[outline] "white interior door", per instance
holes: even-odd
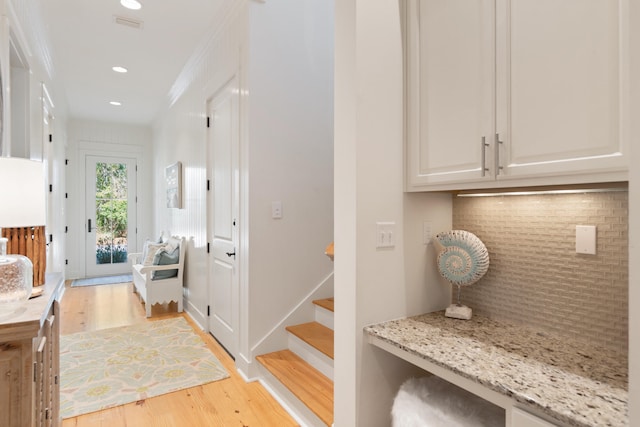
[[[86,197],[85,230],[86,276],[89,277],[130,273],[130,268],[127,262],[127,254],[136,251],[136,160],[132,158],[122,158],[86,155],[85,160],[85,193]]]
[[[237,78],[233,78],[217,92],[208,104],[209,128],[208,126],[209,162],[211,182],[209,194],[209,240],[211,247],[209,263],[210,300],[209,331],[226,349],[234,358],[238,347],[239,300],[238,253],[238,226],[237,222],[239,207],[238,167],[239,127],[239,95]]]

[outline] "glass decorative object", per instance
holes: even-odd
[[[32,291],[33,275],[33,269],[31,261],[27,257],[20,255],[6,255],[6,238],[0,238],[0,320],[17,314],[23,307],[24,302],[30,297]]]

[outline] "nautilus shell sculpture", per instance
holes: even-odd
[[[467,319],[471,317],[471,310],[460,304],[461,287],[474,284],[486,274],[489,266],[489,255],[486,247],[480,239],[472,233],[462,230],[452,230],[436,234],[435,240],[439,250],[437,258],[438,271],[447,280],[458,287],[456,307],[451,307],[447,310],[447,316]],[[452,311],[464,312],[466,314],[450,315]],[[458,307],[466,310],[455,309]]]

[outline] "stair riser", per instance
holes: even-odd
[[[286,387],[276,378],[272,375],[270,371],[258,363],[261,374],[261,378],[260,382],[269,392],[302,427],[327,427],[327,425],[319,418]]]
[[[312,346],[302,340],[291,334],[289,334],[288,343],[288,348],[301,358],[330,379],[333,380],[334,371],[333,366],[333,360]]]
[[[315,306],[315,321],[330,329],[334,330],[334,313],[322,307]]]

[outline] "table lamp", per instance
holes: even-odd
[[[46,221],[44,167],[42,162],[19,158],[0,157],[0,228],[43,226]],[[25,302],[31,295],[33,283],[33,266],[30,259],[22,255],[6,254],[7,238],[0,238],[0,319],[11,317],[21,312]]]

